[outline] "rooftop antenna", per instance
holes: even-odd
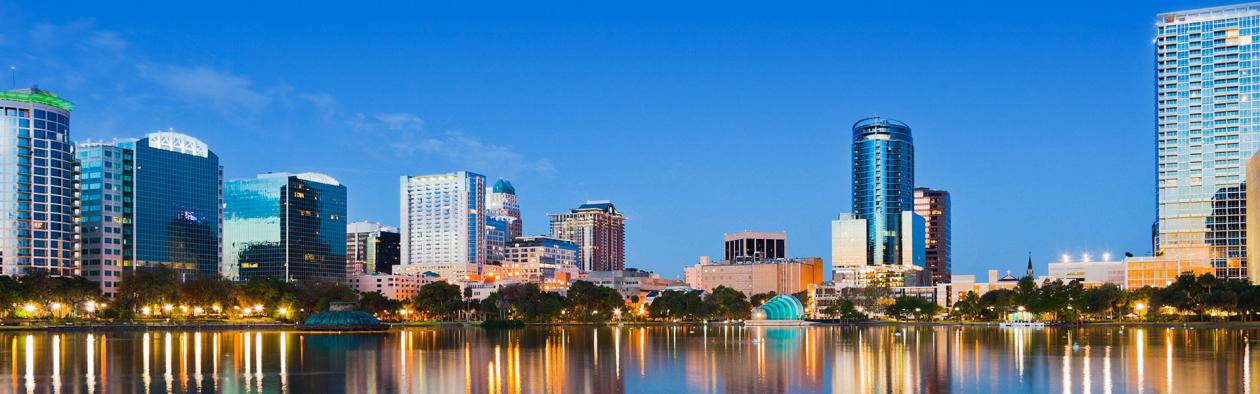
[[[16,89],[16,75],[15,77],[16,70],[16,66],[10,66],[11,76],[11,87],[12,89]]]

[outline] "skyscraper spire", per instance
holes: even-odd
[[[1028,253],[1028,258],[1026,275],[1031,278],[1035,279],[1033,265],[1031,257],[1031,252]]]

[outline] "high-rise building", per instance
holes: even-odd
[[[585,271],[604,271],[623,270],[625,262],[624,235],[625,231],[624,224],[626,217],[620,213],[610,201],[603,200],[599,201],[588,201],[568,213],[558,214],[548,214],[550,220],[551,236],[576,243],[579,247],[579,266]]]
[[[488,263],[486,241],[485,176],[465,171],[417,176],[403,176],[400,181],[400,226],[402,242],[403,266],[398,267],[408,273],[434,272],[450,281],[464,281],[469,276],[479,273],[481,264]]]
[[[902,212],[913,212],[914,164],[914,150],[910,127],[903,123],[892,119],[875,117],[861,120],[854,124],[852,149],[853,155],[853,212],[859,219],[865,219],[868,227],[867,264],[880,265],[898,264],[906,251],[901,246],[901,238],[906,230],[901,225]]]
[[[1247,278],[1245,182],[1247,175],[1244,162],[1260,149],[1260,92],[1260,79],[1250,78],[1250,58],[1260,56],[1260,32],[1253,27],[1260,23],[1260,2],[1158,14],[1155,25],[1156,95],[1157,217],[1154,234],[1154,255],[1192,260],[1207,257],[1218,278]]]
[[[924,259],[926,274],[930,275],[931,281],[924,285],[932,285],[936,283],[949,283],[951,276],[951,253],[950,234],[951,230],[950,195],[947,191],[927,188],[915,188],[914,193],[915,199],[914,203],[915,213],[922,217],[925,223],[924,244]]]
[[[194,137],[173,131],[148,133],[145,138],[81,143],[76,154],[81,162],[82,236],[83,275],[89,279],[100,283],[104,294],[112,296],[125,271],[161,266],[173,269],[184,279],[216,277],[220,274],[222,243],[222,168],[217,157],[205,143]]]
[[[260,174],[256,178],[227,181],[224,188],[225,213],[224,228],[224,273],[226,277],[242,280],[264,277],[276,278],[289,281],[322,280],[345,282],[347,276],[346,237],[346,187],[328,175],[308,172],[299,174],[279,173]]]
[[[518,200],[514,186],[508,181],[504,179],[498,179],[487,194],[486,206],[488,217],[505,222],[507,227],[505,239],[510,241],[522,236],[523,224]]]
[[[724,261],[731,261],[741,260],[746,261],[758,261],[786,258],[786,232],[760,232],[744,231],[730,234],[724,234]]]
[[[78,168],[74,153],[75,147],[68,137],[70,112],[75,107],[69,101],[59,98],[53,93],[33,88],[0,92],[0,164],[0,205],[0,272],[4,275],[19,275],[39,271],[55,275],[80,275],[78,226]]]
[[[832,224],[832,259],[838,275],[865,278],[879,278],[864,281],[877,284],[916,283],[921,281],[917,273],[909,275],[923,266],[925,225],[922,217],[914,212],[914,148],[909,126],[893,119],[874,117],[860,120],[852,126],[853,174],[853,213],[842,213]],[[904,278],[891,280],[886,278]]]
[[[382,273],[389,274],[393,273],[393,267],[400,264],[401,256],[400,235],[397,227],[380,225],[380,223],[362,221],[348,224],[346,232],[346,251],[348,272],[363,274]]]

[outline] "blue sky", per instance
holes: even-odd
[[[526,233],[546,233],[546,212],[562,212],[588,199],[612,199],[628,216],[628,264],[676,277],[701,255],[720,256],[722,233],[744,230],[788,231],[791,255],[829,257],[829,220],[850,208],[850,125],[874,114],[900,119],[914,127],[918,185],[949,190],[953,197],[954,273],[982,273],[986,268],[1021,269],[1030,251],[1039,269],[1063,253],[1149,253],[1150,228],[1154,219],[1153,30],[1155,13],[1225,4],[1217,2],[1043,2],[996,7],[984,1],[881,4],[658,3],[436,4],[348,5],[343,2],[286,6],[266,2],[186,4],[166,2],[125,6],[108,2],[0,2],[0,60],[16,67],[18,86],[40,85],[76,103],[71,134],[75,140],[136,136],[171,127],[205,140],[220,157],[230,180],[270,171],[320,171],[336,177],[350,188],[350,219],[398,223],[397,176],[464,170],[511,179],[520,194]]]

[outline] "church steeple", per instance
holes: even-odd
[[[1031,252],[1029,252],[1028,257],[1027,268],[1026,275],[1031,278],[1035,279],[1033,265],[1031,257]]]

